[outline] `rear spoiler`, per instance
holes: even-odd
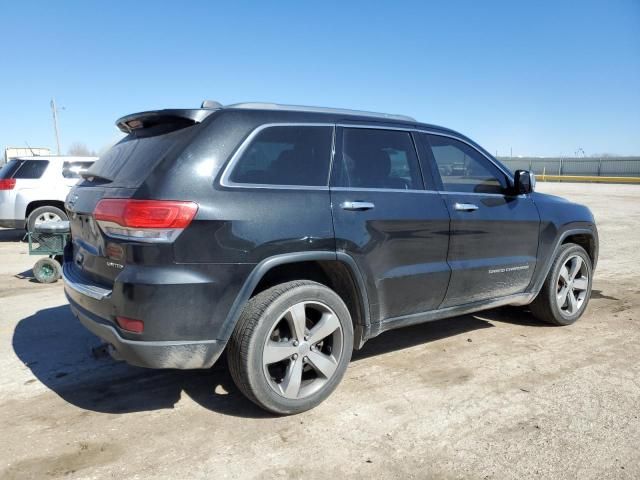
[[[135,113],[122,117],[116,121],[116,125],[123,133],[130,133],[136,130],[142,129],[162,124],[172,123],[187,126],[202,122],[206,118],[217,110],[206,108],[204,109],[168,109]]]

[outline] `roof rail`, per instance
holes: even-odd
[[[411,122],[417,122],[414,118],[406,115],[392,114],[364,111],[337,108],[315,107],[311,106],[289,105],[260,102],[248,102],[244,103],[239,103],[225,106],[225,108],[244,109],[270,110],[291,111],[338,114],[374,117],[384,119],[397,120]]]

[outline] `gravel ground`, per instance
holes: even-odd
[[[480,479],[564,478],[571,479],[640,478],[640,239],[640,186],[544,183],[538,190],[561,195],[589,205],[598,219],[601,247],[592,300],[586,314],[574,327],[556,328],[539,324],[524,310],[505,308],[385,333],[356,353],[343,382],[329,400],[311,412],[283,419],[267,415],[240,396],[223,365],[208,371],[151,371],[128,366],[90,352],[99,343],[70,315],[60,283],[46,286],[32,281],[30,269],[34,261],[16,230],[0,231],[0,478],[287,478],[324,479],[334,477]]]

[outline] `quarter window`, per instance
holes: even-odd
[[[242,153],[233,170],[230,179],[233,183],[303,186],[327,186],[332,142],[332,127],[318,126],[273,126],[261,130]]]
[[[68,178],[72,179],[77,178],[81,178],[81,173],[87,171],[93,164],[93,162],[86,162],[77,161],[73,162],[63,162],[63,168],[62,173],[64,178]]]
[[[410,132],[378,129],[350,128],[343,128],[342,155],[340,160],[336,165],[334,182],[337,187],[398,189],[399,190],[422,189],[423,185],[417,158]]]
[[[505,175],[483,155],[468,145],[452,138],[438,135],[426,135],[428,139],[439,174],[445,191],[477,193],[504,193],[507,185]]]

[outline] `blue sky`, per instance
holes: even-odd
[[[411,115],[424,122],[446,125],[472,137],[493,153],[521,155],[571,155],[580,147],[589,155],[603,152],[640,155],[640,0],[579,1],[317,2],[155,2],[139,0],[124,2],[34,2],[24,0],[1,3],[0,16],[4,40],[0,46],[0,106],[0,146],[55,146],[49,102],[52,96],[66,109],[59,114],[63,152],[74,142],[83,142],[92,149],[102,150],[119,137],[113,121],[124,114],[157,108],[198,106],[205,97],[226,103],[260,101],[353,108]]]

